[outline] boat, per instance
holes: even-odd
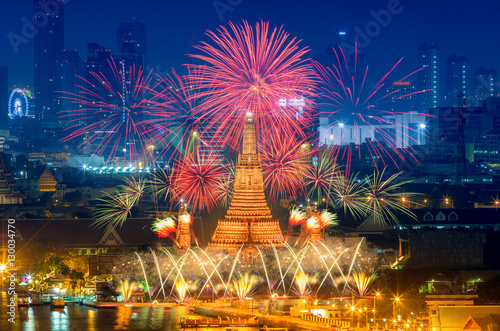
[[[29,306],[30,306],[32,300],[28,293],[20,293],[18,294],[17,295],[17,303],[18,307]]]
[[[50,301],[51,307],[52,308],[64,308],[65,306],[65,302],[64,298],[60,297],[51,297],[51,303]]]

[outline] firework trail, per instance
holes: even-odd
[[[119,279],[119,286],[118,290],[122,295],[124,298],[124,302],[127,303],[131,301],[133,292],[136,287],[136,286],[135,282],[129,282],[127,279],[123,280]]]
[[[322,197],[328,197],[330,193],[335,176],[338,170],[335,161],[335,149],[331,148],[326,148],[318,157],[317,161],[312,163],[312,165],[308,170],[305,177],[304,185],[308,190],[308,198],[312,199],[316,197],[318,201],[322,201]]]
[[[123,152],[124,158],[130,163],[136,162],[139,152],[147,151],[146,144],[156,141],[161,135],[153,133],[149,128],[153,118],[162,117],[164,110],[151,105],[147,102],[148,92],[153,82],[151,72],[145,73],[143,69],[134,65],[127,67],[123,61],[119,65],[113,60],[108,60],[109,68],[103,72],[91,72],[88,80],[78,76],[81,82],[77,86],[80,92],[76,94],[61,91],[63,99],[67,99],[77,105],[78,110],[65,110],[60,113],[60,119],[67,121],[68,126],[64,131],[68,132],[67,136],[61,139],[63,143],[77,138],[84,139],[78,148],[94,150],[94,154],[107,157],[107,162],[111,161],[118,153]]]
[[[189,56],[203,61],[204,65],[188,65],[201,84],[202,92],[198,95],[204,98],[204,109],[197,109],[201,116],[218,125],[217,134],[234,148],[238,148],[246,113],[250,112],[256,124],[258,133],[270,128],[280,128],[290,134],[303,134],[303,128],[309,121],[307,111],[301,112],[291,105],[280,105],[279,100],[292,100],[311,97],[316,80],[315,71],[303,58],[310,49],[300,47],[297,38],[290,39],[288,34],[281,28],[270,29],[267,22],[256,23],[255,28],[244,21],[241,25],[229,23],[229,28],[222,26],[215,32],[207,31],[210,43],[204,42],[195,47],[202,53]]]
[[[362,69],[357,67],[358,54],[356,44],[354,64],[349,64],[342,48],[333,49],[337,61],[330,67],[325,67],[318,63],[314,62],[322,83],[318,88],[319,93],[325,101],[323,105],[324,109],[331,121],[331,128],[337,133],[329,136],[335,145],[347,145],[337,149],[339,158],[346,162],[346,174],[350,175],[350,166],[352,158],[355,152],[361,159],[361,144],[365,142],[357,140],[352,145],[349,133],[352,129],[354,136],[359,137],[363,126],[369,127],[371,138],[366,140],[367,148],[377,168],[377,158],[386,166],[385,157],[397,166],[396,159],[390,154],[394,153],[398,159],[404,160],[408,157],[415,159],[414,150],[410,147],[405,149],[387,132],[394,131],[403,135],[403,128],[419,133],[416,129],[402,126],[390,118],[399,113],[382,110],[378,104],[390,101],[393,95],[400,91],[386,92],[391,85],[387,83],[387,79],[401,62],[402,58],[371,88],[366,87],[366,80],[368,73],[368,67]],[[398,97],[402,98],[414,94],[422,93],[427,91],[417,91]],[[398,83],[416,73],[416,71],[395,82]],[[412,113],[416,115],[430,116],[425,114]],[[347,124],[350,128],[343,129]]]
[[[307,218],[306,213],[302,210],[298,208],[295,207],[290,209],[290,214],[289,218],[287,235],[285,239],[286,242],[288,242],[289,238],[292,234],[295,226],[297,226],[301,225],[305,222]]]
[[[93,224],[94,226],[107,228],[110,227],[116,228],[116,227],[120,228],[127,219],[128,216],[131,216],[131,211],[138,199],[136,195],[126,194],[116,189],[113,195],[105,192],[105,198],[96,199],[100,202],[96,207],[96,210],[94,214],[95,220]]]
[[[296,137],[277,130],[273,130],[262,134],[263,138],[260,146],[264,183],[271,199],[275,201],[292,196],[297,197],[303,195],[303,188],[304,178],[310,169],[310,158],[314,151],[305,139],[297,139]]]
[[[359,297],[363,297],[368,294],[370,286],[377,277],[376,273],[375,273],[368,275],[363,272],[353,272],[352,276],[355,284],[356,285],[357,293],[356,293]]]
[[[220,204],[221,183],[228,174],[227,166],[223,165],[215,158],[210,154],[205,154],[198,149],[186,155],[176,162],[173,180],[174,187],[173,196],[176,199],[182,200],[185,204],[190,206],[193,211],[198,212],[211,211]]]
[[[233,280],[233,285],[236,293],[239,300],[242,301],[246,298],[252,295],[258,282],[258,278],[254,275],[249,275],[247,272],[242,275],[240,274],[238,278]]]
[[[339,172],[335,175],[330,196],[335,207],[342,208],[345,214],[349,213],[356,218],[363,219],[367,215],[369,208],[366,204],[367,190],[362,180],[358,180],[358,174],[353,174],[347,177],[343,173]]]
[[[406,184],[410,183],[411,181],[398,181],[398,178],[403,172],[396,173],[385,179],[385,168],[380,172],[374,172],[374,174],[366,177],[367,187],[366,191],[367,195],[367,200],[366,205],[369,213],[372,214],[376,223],[382,224],[386,222],[391,225],[393,223],[398,224],[399,220],[394,212],[396,211],[401,212],[414,218],[417,217],[403,204],[413,198],[420,195],[416,193],[405,193],[402,188]]]
[[[204,106],[203,103],[204,97],[200,95],[200,88],[201,84],[198,78],[203,77],[203,68],[199,68],[196,75],[189,70],[187,74],[182,76],[178,75],[173,69],[170,74],[163,76],[158,76],[156,85],[150,90],[151,98],[147,101],[156,109],[161,109],[164,111],[158,113],[150,127],[149,133],[156,138],[164,149],[158,153],[160,157],[167,153],[171,153],[171,160],[193,151],[197,144],[213,145],[210,128],[210,124],[206,119],[200,118],[199,114],[203,113]]]
[[[156,233],[159,238],[168,238],[175,239],[171,237],[173,236],[172,235],[176,230],[177,229],[175,220],[171,217],[168,217],[164,219],[157,219],[153,222],[151,230],[155,233]]]
[[[171,193],[173,186],[173,170],[169,168],[165,169],[157,169],[152,173],[151,177],[148,181],[148,185],[147,186],[148,192],[155,196],[158,199],[164,199],[164,201],[167,201]]]

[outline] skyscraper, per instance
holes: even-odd
[[[128,60],[129,64],[133,63],[137,66],[145,66],[146,64],[147,36],[146,27],[143,23],[121,23],[117,32],[117,50],[118,56]]]
[[[496,88],[495,90],[495,85],[497,77],[496,73],[494,69],[486,69],[482,66],[476,70],[474,74],[474,93],[473,98],[474,102],[474,106],[482,106],[483,102],[486,98],[495,96]]]
[[[440,69],[439,56],[440,50],[437,44],[428,44],[425,42],[418,47],[418,69],[420,69],[417,73],[417,84],[416,82],[417,91],[430,90],[431,91],[420,94],[421,100],[420,104],[423,110],[426,110],[430,108],[437,107],[441,97],[440,84]]]
[[[446,105],[451,106],[457,106],[459,102],[459,94],[468,101],[470,101],[472,97],[472,78],[469,61],[464,55],[457,56],[454,54],[447,58],[447,65],[446,80],[447,86],[445,100]]]
[[[78,98],[80,92],[81,92],[79,87],[83,84],[79,76],[84,77],[85,70],[84,69],[84,65],[77,50],[73,51],[64,51],[61,63],[60,64],[60,72],[62,84],[62,91],[73,94],[69,100],[70,94],[65,94],[61,101],[61,110],[66,112],[69,111],[76,111],[83,106],[73,100]],[[76,123],[70,123],[67,121],[62,121],[64,126],[73,125]],[[71,118],[63,117],[67,120]]]
[[[49,12],[44,4],[48,6],[53,5],[57,2],[46,0],[34,0],[34,18],[35,26],[39,27],[34,39],[34,85],[35,109],[36,117],[40,122],[41,126],[46,127],[52,127],[57,126],[57,113],[60,109],[60,103],[56,91],[60,91],[62,87],[59,71],[62,58],[62,52],[64,48],[64,6],[60,4],[56,6]]]
[[[8,82],[8,67],[4,66],[0,66],[0,129],[4,129],[8,128],[8,101],[9,97]]]

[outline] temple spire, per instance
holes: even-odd
[[[255,155],[257,154],[256,147],[256,136],[255,125],[253,121],[251,115],[252,117],[251,113],[247,113],[247,117],[244,124],[243,133],[242,151],[241,154],[246,155]]]
[[[231,251],[236,250],[243,244],[271,245],[282,246],[283,237],[278,220],[273,220],[272,215],[265,198],[263,176],[260,157],[257,150],[255,125],[250,114],[246,115],[243,131],[242,148],[238,156],[238,160],[235,175],[233,198],[224,220],[219,220],[217,227],[211,239],[209,246]]]

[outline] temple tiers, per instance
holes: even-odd
[[[244,124],[242,150],[238,156],[235,177],[233,198],[224,220],[220,220],[209,244],[213,248],[218,248],[229,251],[237,251],[243,244],[256,245],[282,246],[284,240],[278,220],[273,220],[272,215],[265,198],[263,176],[260,156],[257,152],[255,126],[250,116]]]

